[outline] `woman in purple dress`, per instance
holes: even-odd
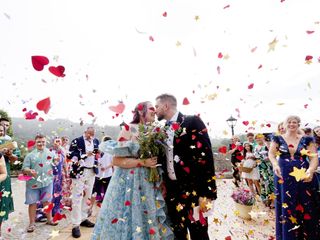
[[[60,203],[62,198],[62,187],[63,175],[62,173],[64,161],[65,157],[63,149],[61,147],[61,139],[59,138],[55,138],[53,144],[52,151],[55,155],[55,165],[53,168],[53,173],[54,177],[53,182],[53,194],[52,203],[54,203],[54,206],[52,210],[52,214],[54,217],[56,213],[61,213],[60,207]]]

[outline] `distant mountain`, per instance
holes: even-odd
[[[34,138],[36,134],[40,133],[46,135],[48,139],[52,139],[57,136],[61,137],[66,135],[71,140],[82,135],[85,130],[88,126],[94,126],[96,130],[96,136],[100,141],[103,136],[108,135],[115,139],[118,135],[120,131],[120,126],[103,126],[85,124],[82,126],[78,123],[73,122],[66,119],[59,119],[49,120],[42,122],[35,120],[26,120],[22,118],[12,118],[14,137],[17,140],[22,143]]]

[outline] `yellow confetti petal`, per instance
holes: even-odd
[[[289,175],[295,177],[296,181],[298,182],[304,179],[305,177],[306,179],[306,169],[304,168],[299,169],[295,167],[293,168],[293,172],[289,173]]]

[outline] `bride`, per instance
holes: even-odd
[[[111,239],[123,240],[168,239],[174,239],[174,235],[170,228],[164,211],[165,203],[159,188],[154,187],[154,183],[148,181],[149,168],[155,168],[157,163],[157,158],[149,158],[143,161],[137,159],[139,147],[137,139],[139,133],[138,124],[144,124],[148,122],[154,122],[155,118],[155,110],[150,102],[142,102],[137,105],[134,111],[134,116],[129,128],[124,128],[119,135],[118,142],[110,140],[106,142],[104,146],[100,146],[102,151],[110,151],[113,155],[113,165],[116,167],[103,201],[92,236],[91,240]]]

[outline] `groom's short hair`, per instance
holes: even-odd
[[[172,106],[176,108],[177,106],[177,102],[176,98],[173,95],[169,94],[163,94],[159,95],[156,99],[157,100],[169,102]]]

